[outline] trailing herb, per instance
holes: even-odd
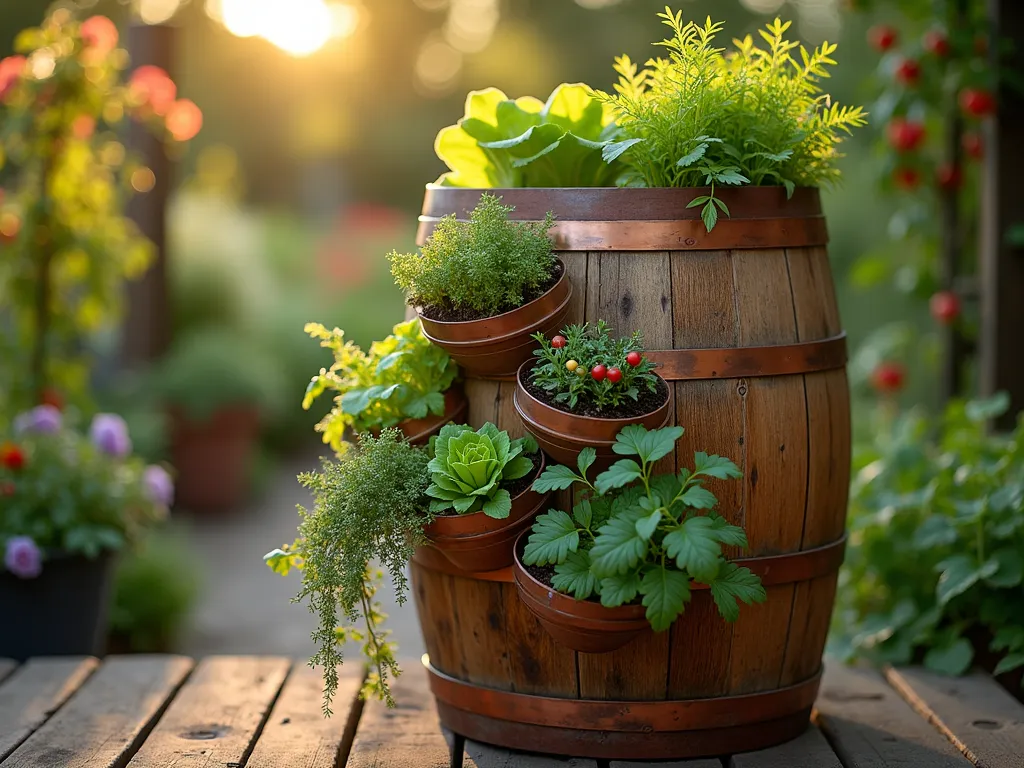
[[[850,504],[851,530],[834,623],[832,650],[848,660],[860,655],[878,662],[901,664],[922,661],[928,667],[944,674],[961,674],[986,655],[992,657],[996,675],[1024,668],[1024,421],[1009,435],[990,434],[985,422],[1005,412],[1009,399],[1002,395],[990,400],[952,403],[937,423],[914,411],[900,418],[873,446],[857,455]]]
[[[323,325],[312,323],[305,325],[305,331],[333,353],[335,363],[312,378],[307,388],[302,405],[305,410],[327,389],[335,392],[335,406],[316,427],[335,451],[344,450],[345,431],[362,432],[396,425],[404,420],[426,418],[428,414],[443,415],[445,406],[444,395],[458,375],[458,368],[443,349],[432,344],[423,336],[419,320],[414,319],[394,326],[392,335],[373,343],[367,353],[345,338],[341,329],[327,330]]]
[[[626,54],[615,59],[614,68],[620,77],[612,95],[598,90],[596,95],[613,108],[623,138],[602,150],[605,160],[627,159],[635,171],[628,184],[651,187],[710,187],[709,194],[696,197],[689,206],[702,206],[702,218],[709,232],[716,224],[720,212],[729,215],[729,208],[716,194],[720,185],[782,185],[790,196],[797,186],[817,186],[838,180],[837,145],[852,128],[864,125],[866,115],[860,107],[839,107],[821,89],[820,80],[828,77],[835,45],[825,42],[810,53],[801,44],[784,39],[791,22],[776,20],[758,33],[768,46],[760,49],[750,36],[734,41],[737,50],[727,53],[713,44],[723,25],[708,18],[704,25],[683,21],[682,14],[667,7],[659,16],[673,35],[657,44],[667,49],[667,58],[651,58],[642,70]]]
[[[320,617],[312,636],[319,649],[309,663],[324,667],[324,715],[331,715],[330,704],[338,685],[338,668],[343,661],[342,647],[347,640],[361,642],[372,671],[363,685],[362,696],[373,695],[394,706],[387,679],[400,673],[393,644],[387,639],[391,632],[380,627],[386,616],[373,598],[382,575],[369,564],[377,562],[390,574],[398,604],[405,602],[408,586],[404,570],[417,545],[423,542],[423,529],[431,520],[426,492],[430,481],[427,451],[412,447],[395,428],[384,428],[378,437],[361,433],[357,444],[337,461],[324,461],[321,471],[302,474],[299,481],[314,493],[313,510],[298,509],[302,517],[297,540],[290,546],[267,553],[264,559],[275,572],[285,575],[294,567],[302,569],[302,587],[295,601],[308,600],[310,610]],[[363,628],[338,626],[342,616],[352,623],[362,620]]]
[[[614,186],[628,168],[623,161],[605,162],[601,151],[618,135],[610,106],[601,103],[585,85],[564,83],[555,88],[545,103],[531,96],[511,100],[500,90],[493,88],[470,92],[466,99],[465,116],[455,125],[441,129],[435,141],[436,154],[451,169],[436,182],[445,186],[484,188],[505,187],[587,187]]]
[[[496,519],[507,518],[511,512],[512,500],[509,492],[500,487],[502,483],[524,477],[533,470],[533,462],[522,453],[533,454],[540,450],[532,438],[510,439],[508,434],[488,422],[475,432],[470,426],[449,424],[444,426],[437,437],[430,444],[433,457],[428,466],[432,482],[426,493],[431,497],[430,508],[431,513],[440,513],[453,508],[457,514],[467,514],[480,511]]]
[[[453,214],[443,217],[418,254],[389,254],[392,272],[398,286],[405,292],[409,304],[418,307],[434,319],[474,319],[493,316],[518,307],[542,294],[551,284],[557,264],[548,232],[555,221],[550,211],[542,223],[509,222],[508,214],[515,208],[502,205],[499,197],[484,192],[467,222],[458,222]],[[469,313],[469,317],[434,317],[447,314]]]
[[[640,331],[619,339],[612,338],[609,326],[602,319],[593,326],[588,323],[571,325],[549,340],[540,332],[532,337],[541,345],[532,353],[540,358],[529,374],[532,383],[551,396],[554,401],[575,411],[581,400],[600,411],[619,408],[627,398],[637,402],[641,386],[653,393],[657,391],[658,378],[653,372],[655,365],[644,356],[643,337]]]
[[[721,616],[729,622],[739,617],[738,600],[747,604],[763,602],[767,597],[759,578],[748,569],[724,560],[722,545],[747,547],[746,533],[712,511],[717,504],[716,496],[702,484],[707,479],[729,480],[743,475],[729,458],[697,452],[693,471],[683,468],[676,474],[653,475],[654,463],[671,453],[684,428],[670,427],[650,431],[638,424],[621,429],[613,448],[617,455],[637,457],[620,459],[591,483],[586,474],[596,457],[593,448],[585,448],[578,456],[578,473],[567,466],[554,466],[546,469],[531,487],[539,493],[576,487],[584,492],[571,514],[553,509],[536,520],[523,554],[524,565],[554,565],[552,587],[581,601],[597,596],[605,607],[617,607],[641,597],[652,629],[663,632],[684,612],[694,579],[708,585]]]

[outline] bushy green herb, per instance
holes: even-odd
[[[303,401],[303,408],[307,409],[327,389],[336,393],[334,407],[316,427],[335,451],[343,451],[345,431],[362,432],[396,425],[403,420],[424,418],[429,414],[440,415],[444,413],[444,395],[456,378],[459,369],[443,349],[432,344],[423,336],[419,320],[414,319],[394,326],[392,335],[373,343],[367,353],[343,337],[345,332],[336,328],[331,331],[316,323],[306,324],[305,331],[333,353],[335,361],[329,369],[322,369],[309,383]]]
[[[441,129],[435,142],[436,154],[451,169],[437,180],[438,185],[483,188],[503,187],[585,187],[614,186],[628,168],[623,161],[605,162],[601,151],[618,135],[610,106],[601,103],[584,84],[563,84],[554,89],[546,103],[529,96],[511,100],[500,90],[493,88],[470,92],[466,100],[465,114],[458,124]]]
[[[449,310],[471,310],[483,317],[496,315],[522,305],[527,298],[533,298],[552,276],[556,263],[548,233],[554,221],[551,212],[541,223],[511,222],[507,216],[514,208],[501,204],[500,198],[485,192],[467,222],[458,222],[454,215],[443,217],[424,245],[421,254],[390,254],[392,274],[411,305],[428,309]]]
[[[511,497],[508,491],[500,487],[500,483],[522,478],[533,470],[533,462],[522,453],[537,453],[538,445],[530,438],[510,439],[507,432],[499,430],[489,422],[475,432],[470,426],[449,424],[444,426],[431,444],[434,455],[428,466],[432,482],[426,493],[432,497],[429,511],[437,513],[453,508],[458,514],[467,514],[482,510],[488,516],[499,519],[507,518],[511,510]]]
[[[602,319],[595,324],[571,325],[550,340],[540,333],[534,335],[540,346],[533,352],[540,360],[530,373],[531,381],[545,391],[553,394],[554,400],[575,410],[580,400],[593,404],[597,409],[616,408],[627,398],[637,400],[642,386],[654,393],[657,389],[657,377],[653,372],[655,365],[642,354],[644,350],[642,332],[636,331],[631,336],[613,340],[611,330]]]
[[[1009,399],[1001,396],[988,401],[953,402],[938,424],[915,412],[903,416],[870,448],[858,455],[850,505],[851,529],[834,625],[833,650],[846,658],[864,656],[883,663],[906,664],[921,658],[927,667],[946,674],[961,674],[970,668],[976,652],[986,648],[1003,657],[994,671],[998,674],[1024,667],[1024,420],[1010,436],[987,433],[986,420],[1005,412]]]
[[[659,16],[673,36],[657,44],[667,49],[667,58],[653,58],[641,69],[625,55],[616,58],[614,67],[619,76],[614,95],[598,92],[598,96],[613,107],[624,138],[604,149],[604,157],[610,161],[625,155],[636,171],[632,184],[650,187],[710,187],[710,194],[696,198],[691,205],[702,205],[702,216],[709,232],[715,226],[720,212],[730,214],[724,202],[715,196],[717,185],[783,185],[791,195],[796,186],[815,186],[837,180],[839,173],[835,163],[842,134],[866,123],[862,108],[838,107],[821,89],[820,80],[828,77],[835,45],[825,42],[812,52],[784,37],[791,23],[776,20],[759,33],[768,48],[757,47],[750,36],[735,42],[736,50],[727,54],[713,42],[724,26],[708,18],[703,26],[682,20],[682,13],[667,8]]]
[[[624,605],[641,595],[647,618],[655,631],[665,631],[684,612],[693,579],[709,585],[720,614],[730,622],[739,617],[738,599],[748,604],[763,602],[767,597],[759,578],[748,569],[724,560],[722,545],[747,547],[746,533],[713,512],[718,499],[702,485],[704,478],[735,479],[742,473],[728,458],[696,452],[693,472],[683,467],[678,474],[652,476],[654,463],[670,453],[683,433],[682,426],[649,431],[641,425],[630,425],[620,432],[612,449],[619,455],[637,457],[619,460],[590,483],[586,473],[596,457],[593,448],[586,448],[578,456],[578,471],[559,465],[545,470],[532,486],[537,493],[578,487],[585,492],[570,514],[553,509],[536,520],[522,559],[526,565],[555,565],[554,588],[581,601],[597,594],[606,608]]]
[[[403,570],[418,544],[423,543],[423,529],[431,518],[426,492],[429,482],[427,452],[410,446],[398,429],[384,428],[378,437],[361,434],[356,445],[337,461],[324,461],[321,472],[301,474],[300,481],[314,493],[314,507],[310,512],[300,508],[299,538],[291,546],[268,553],[264,559],[274,571],[286,575],[292,567],[302,568],[302,586],[296,601],[308,600],[310,609],[319,616],[319,625],[312,635],[319,648],[309,663],[324,667],[324,713],[330,715],[330,703],[338,684],[338,668],[343,661],[341,647],[348,640],[360,641],[373,670],[363,687],[363,696],[374,695],[394,705],[388,685],[389,677],[399,674],[394,644],[388,641],[389,631],[381,628],[385,616],[373,598],[381,575],[369,566],[376,561],[389,573],[399,605],[405,601],[408,587]],[[365,629],[339,626],[339,614],[354,623],[361,619]]]

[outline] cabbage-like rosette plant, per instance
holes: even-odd
[[[482,188],[615,186],[628,169],[625,163],[617,160],[606,161],[601,152],[619,136],[610,105],[601,103],[586,85],[564,83],[555,88],[545,103],[530,96],[513,100],[497,88],[471,91],[467,97],[464,117],[455,125],[441,129],[435,141],[435,153],[451,169],[436,181],[443,186]]]
[[[430,512],[437,513],[454,508],[457,513],[464,514],[482,511],[489,516],[498,519],[508,518],[511,510],[511,495],[499,484],[526,476],[533,468],[533,461],[522,453],[535,453],[538,449],[536,443],[530,438],[511,440],[507,432],[498,430],[494,424],[488,422],[476,431],[465,425],[447,424],[432,442],[433,457],[428,465],[432,481],[426,492],[431,497]]]

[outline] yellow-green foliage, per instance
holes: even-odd
[[[329,369],[323,369],[310,381],[303,402],[305,410],[327,389],[335,392],[335,406],[316,427],[323,435],[323,440],[339,453],[343,451],[346,429],[355,433],[397,425],[401,420],[424,418],[430,413],[440,416],[444,411],[444,394],[458,374],[458,367],[442,349],[430,343],[422,334],[419,319],[414,319],[394,326],[392,335],[373,343],[367,352],[344,338],[344,332],[337,328],[330,330],[318,323],[306,324],[305,331],[333,353],[335,361]]]

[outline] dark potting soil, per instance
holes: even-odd
[[[500,487],[508,492],[513,499],[530,487],[537,476],[540,463],[540,456],[539,451],[531,454],[523,454],[533,463],[533,470],[526,475],[518,479],[501,483]],[[458,516],[454,509],[449,509],[437,515],[439,516]]]
[[[555,567],[551,565],[523,565],[524,569],[534,578],[549,587],[554,591],[559,592],[552,584],[552,580],[555,574]],[[596,595],[592,595],[585,602],[600,604],[600,597]],[[642,605],[642,598],[639,594],[635,599],[625,605]],[[520,551],[520,557],[523,552]]]
[[[657,380],[655,392],[651,392],[646,385],[641,384],[637,401],[626,396],[619,407],[599,409],[591,402],[581,398],[574,409],[570,409],[567,403],[558,402],[554,399],[555,395],[534,384],[530,376],[530,371],[523,369],[520,375],[521,381],[528,392],[542,402],[561,411],[579,416],[615,419],[642,417],[656,410],[666,402],[669,396],[668,386],[661,378]]]
[[[420,313],[429,319],[441,322],[467,322],[485,319],[509,312],[541,297],[555,286],[561,277],[564,270],[562,263],[556,262],[548,280],[537,289],[524,295],[524,300],[522,304],[516,305],[509,304],[501,307],[497,313],[489,313],[467,308],[459,308],[439,306],[428,306],[420,308]]]

